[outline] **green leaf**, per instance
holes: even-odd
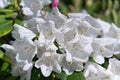
[[[9,9],[0,8],[0,12],[6,13],[13,12],[13,10]]]
[[[1,71],[3,71],[7,69],[9,67],[9,63],[5,62],[4,62],[2,66]]]
[[[41,74],[40,73],[40,69],[35,69],[37,68],[33,67],[31,75],[31,80],[40,80]]]
[[[15,21],[16,24],[23,25],[23,20],[22,19],[16,18]]]
[[[0,18],[5,18],[14,16],[14,13],[8,13],[10,14],[0,15]]]
[[[14,1],[16,0],[7,0],[12,4],[14,4]]]
[[[55,73],[55,78],[62,80],[67,80],[67,75],[63,72],[59,73]]]
[[[8,20],[0,22],[0,37],[1,37],[8,34],[13,28],[12,26],[13,22],[12,20]]]
[[[12,76],[10,76],[5,79],[6,80],[16,80],[16,78]]]
[[[82,72],[74,72],[72,75],[68,76],[67,80],[74,80],[72,79],[77,80],[85,80],[85,78]]]
[[[120,60],[120,53],[115,55],[114,56],[114,57]]]
[[[0,58],[3,58],[4,54],[0,49]]]

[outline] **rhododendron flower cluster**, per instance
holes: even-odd
[[[14,29],[12,32],[12,36],[15,40],[10,42],[10,44],[3,44],[2,47],[6,50],[6,54],[10,59],[12,62],[12,70],[11,72],[13,76],[20,76],[22,80],[27,79],[25,80],[30,80],[31,72],[33,66],[41,70],[42,74],[46,77],[51,76],[49,75],[53,72],[61,73],[63,70],[67,75],[71,75],[74,71],[83,71],[86,78],[86,80],[120,80],[120,61],[115,58],[112,56],[120,53],[120,30],[114,23],[110,24],[99,19],[95,18],[94,18],[88,14],[84,13],[70,13],[66,16],[60,12],[58,8],[57,8],[59,0],[55,0],[53,3],[51,12],[45,11],[43,11],[44,6],[47,5],[51,4],[53,2],[50,0],[23,0],[20,4],[22,7],[23,14],[25,15],[24,21],[24,25],[14,24]],[[104,62],[105,64],[105,59],[109,59],[109,63],[108,68],[105,68],[101,66]],[[94,62],[90,62],[89,58],[93,58]],[[33,60],[36,56],[37,60],[35,61]],[[6,6],[6,4],[3,5]]]

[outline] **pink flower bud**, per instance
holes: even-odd
[[[59,2],[59,0],[54,0],[54,1],[52,5],[52,9],[56,8],[58,6]]]

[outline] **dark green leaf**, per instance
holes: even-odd
[[[63,72],[59,73],[55,73],[55,77],[58,79],[63,80],[67,80],[67,75]]]
[[[74,80],[72,79],[77,80],[85,80],[85,78],[82,72],[74,72],[72,75],[68,76],[67,80]]]

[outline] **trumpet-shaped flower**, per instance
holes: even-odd
[[[67,17],[60,13],[58,9],[59,8],[54,8],[51,13],[47,12],[45,16],[45,20],[48,20],[46,21],[50,20],[54,21],[55,25],[56,28],[59,29],[63,28],[64,27],[66,23]]]
[[[110,59],[109,60],[108,70],[109,70],[114,74],[118,76],[119,76],[120,79],[120,61],[114,58]]]
[[[39,58],[40,59],[36,61],[35,65],[37,68],[41,68],[42,74],[46,77],[48,77],[52,72],[53,71],[57,72],[58,73],[62,72],[61,71],[61,67],[60,63],[62,59],[62,56],[61,56],[54,51],[47,51]]]
[[[31,76],[31,72],[33,65],[33,63],[29,63],[26,61],[24,62],[17,62],[12,65],[12,69],[11,72],[13,76],[20,76],[20,80],[30,80]]]
[[[17,56],[18,54],[15,48],[17,47],[14,48],[13,46],[5,44],[3,44],[2,47],[3,48],[7,51],[6,52],[7,57],[11,60],[12,66],[11,64],[12,69],[11,72],[13,76],[20,76],[20,80],[26,80],[24,79],[29,80],[30,80],[31,75],[31,71],[33,64],[32,62],[29,62],[26,60],[23,61],[22,59],[21,61],[17,59]]]
[[[32,39],[37,35],[35,33],[28,29],[23,27],[24,26],[17,25],[19,24],[14,24],[14,30],[12,31],[12,35],[16,40],[28,38],[26,39]]]
[[[47,43],[51,43],[52,42],[53,43],[55,39],[55,34],[54,34],[56,31],[55,25],[53,21],[46,21],[42,19],[38,19],[40,20],[37,20],[38,26],[37,27],[39,35],[40,33],[39,40],[40,41],[41,41],[45,43],[46,44]]]
[[[87,80],[118,80],[114,78],[114,74],[111,74],[113,73],[107,70],[101,66],[97,64],[93,63],[87,63],[87,65],[85,67],[84,75],[86,79]]]
[[[51,0],[35,0],[37,1],[31,0],[22,0],[21,4],[23,7],[23,9],[22,9],[26,16],[27,15],[36,17],[38,13],[39,15],[41,10],[45,5],[47,5],[51,3]],[[24,10],[28,9],[29,12],[28,13]],[[29,14],[30,11],[31,14]]]
[[[38,18],[31,18],[33,19],[25,20],[24,23],[24,27],[32,31],[37,34],[38,34],[38,30],[37,29],[38,23],[36,22],[40,19]]]
[[[17,53],[17,57],[16,55],[17,60],[21,60],[19,61],[23,60],[22,61],[28,60],[26,61],[31,62],[37,52],[37,48],[35,44],[34,44],[32,40],[24,39],[20,40],[16,40],[13,44],[14,47]]]
[[[115,44],[117,40],[113,38],[95,38],[93,41],[92,46],[94,51],[93,52],[93,56],[94,60],[100,64],[103,64],[104,62],[104,58],[106,57],[107,58],[111,57],[114,53],[113,48],[113,44]]]
[[[92,41],[92,39],[87,37],[81,36],[77,37],[80,39],[76,40],[73,40],[67,43],[66,46],[65,50],[69,53],[71,54],[74,59],[79,61],[80,60],[81,61],[82,59],[84,63],[85,62],[88,60],[89,56],[92,52],[93,50],[91,45]]]

